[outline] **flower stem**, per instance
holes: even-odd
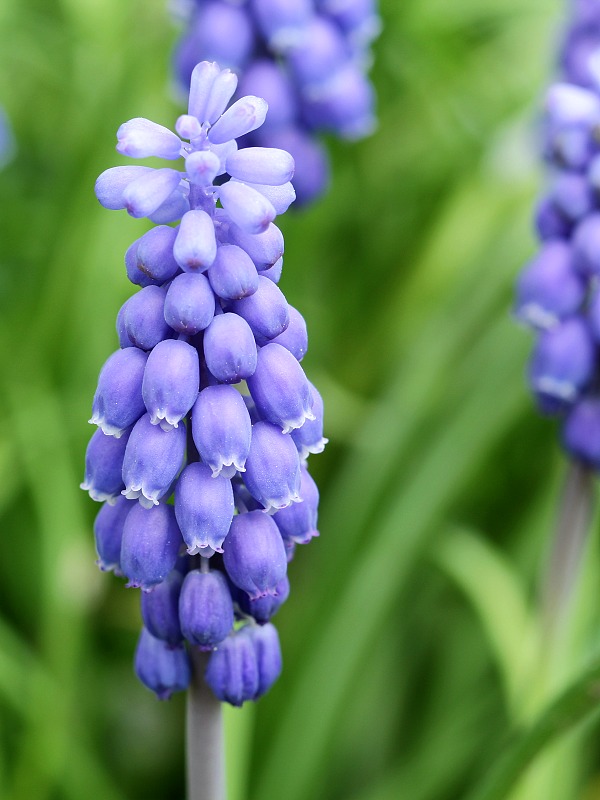
[[[186,729],[187,751],[187,770],[188,800],[226,800],[223,727],[221,703],[214,696],[205,682],[203,677],[208,655],[193,648],[191,654],[193,666],[193,676],[187,697],[187,716]]]

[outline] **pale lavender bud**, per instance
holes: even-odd
[[[208,133],[208,138],[212,144],[221,144],[233,139],[243,136],[261,126],[265,119],[268,108],[267,104],[261,97],[246,96],[238,100],[217,120]]]
[[[312,412],[313,399],[309,383],[300,364],[288,350],[277,344],[269,343],[259,350],[255,372],[247,379],[248,387],[262,418],[281,427],[283,434],[303,426],[306,420],[312,420],[316,417]]]
[[[245,184],[263,195],[271,204],[275,210],[277,215],[284,213],[296,198],[296,194],[292,183],[288,182],[278,186],[273,186],[264,184],[250,183]]]
[[[144,402],[142,396],[142,383],[148,355],[137,348],[126,348],[113,353],[102,367],[93,401],[90,423],[98,425],[106,435],[119,437],[139,419],[145,412]]]
[[[190,209],[190,205],[188,195],[189,194],[187,184],[181,182],[176,188],[160,205],[156,210],[148,215],[149,220],[158,225],[163,225],[180,220]]]
[[[158,505],[159,499],[169,492],[172,483],[181,467],[185,453],[186,443],[186,431],[183,425],[166,432],[157,425],[152,424],[149,414],[145,414],[135,425],[130,435],[123,462],[123,480],[125,487],[122,493],[129,499],[139,499],[140,504],[146,508]]]
[[[130,432],[126,431],[120,438],[106,435],[98,428],[91,438],[86,451],[84,481],[81,485],[82,489],[89,492],[90,497],[97,502],[104,502],[115,503],[120,494],[123,487],[122,470],[123,461]]]
[[[229,229],[229,238],[230,242],[242,248],[251,258],[259,271],[268,269],[280,259],[284,251],[284,241],[280,230],[272,223],[265,232],[258,234],[249,234],[242,230],[236,225],[231,225]]]
[[[142,629],[136,650],[134,667],[137,677],[145,686],[155,693],[160,700],[168,700],[174,692],[187,690],[191,679],[191,667],[187,650],[182,646],[172,646],[152,636],[146,629]]]
[[[222,552],[222,544],[229,530],[234,513],[234,501],[231,481],[222,475],[212,476],[209,465],[195,462],[188,465],[180,475],[175,490],[175,512],[180,529],[190,555],[206,555],[208,551],[215,552]]]
[[[137,250],[140,238],[131,244],[126,251],[125,256],[125,265],[127,277],[132,283],[142,287],[159,284],[159,282],[151,278],[146,274],[139,270],[137,263]]]
[[[142,393],[145,406],[150,415],[150,420],[153,425],[159,424],[163,430],[168,431],[179,424],[192,407],[198,395],[200,378],[198,355],[196,349],[186,342],[177,340],[167,340],[158,343],[149,355],[143,377]]]
[[[282,536],[299,544],[306,544],[314,537],[319,536],[317,525],[319,494],[317,486],[306,468],[301,466],[301,477],[300,494],[303,502],[293,504],[276,512],[272,518],[276,524]]]
[[[283,294],[276,284],[262,276],[258,276],[258,290],[248,297],[232,302],[229,307],[235,313],[246,320],[257,339],[270,340],[284,332],[289,325],[289,314],[287,302]]]
[[[221,299],[232,300],[240,299],[254,293],[258,288],[258,275],[254,263],[245,251],[235,245],[224,244],[218,248],[215,260],[208,271],[208,277],[213,290]]]
[[[208,685],[219,700],[235,706],[242,706],[244,702],[254,699],[259,685],[259,678],[256,651],[252,641],[244,627],[228,636],[211,655],[205,673],[205,679]]]
[[[223,561],[229,577],[237,587],[247,592],[250,598],[256,598],[267,595],[275,594],[277,585],[285,576],[287,569],[287,561],[282,538],[276,525],[268,515],[260,510],[235,516],[223,548]]]
[[[243,472],[250,447],[252,428],[249,414],[242,396],[231,386],[220,385],[207,387],[201,391],[192,411],[192,433],[195,444],[202,459],[211,469],[214,477],[221,475],[232,477],[236,471]]]
[[[179,267],[173,256],[173,248],[177,233],[177,229],[164,225],[160,225],[150,230],[137,240],[136,259],[136,266],[139,271],[157,284],[162,284],[173,278],[178,271]]]
[[[225,383],[235,383],[248,378],[255,372],[257,361],[257,350],[253,334],[247,322],[235,313],[225,313],[215,317],[206,330],[204,336],[204,352],[207,368],[216,379]]]
[[[207,102],[203,122],[207,122],[213,125],[217,122],[225,110],[237,87],[238,79],[234,72],[228,69],[222,69],[213,82]],[[223,143],[218,142],[215,138],[214,143]],[[229,139],[238,137],[226,137]]]
[[[268,691],[280,676],[282,669],[282,657],[278,634],[276,629],[270,622],[262,626],[248,625],[248,633],[252,641],[256,654],[258,670],[258,687],[253,699],[258,699]]]
[[[562,240],[549,240],[542,247],[539,253],[520,275],[517,283],[515,313],[520,320],[541,329],[550,327],[562,319],[576,312],[581,305],[586,293],[586,283],[574,269],[571,246]]]
[[[301,460],[306,460],[310,454],[317,454],[322,452],[329,440],[323,436],[323,427],[324,409],[322,397],[314,385],[309,382],[310,389],[313,401],[312,412],[314,416],[314,420],[308,420],[303,424],[301,428],[293,430],[290,434],[298,450],[299,454]]]
[[[182,143],[178,136],[165,127],[144,118],[135,118],[121,125],[117,132],[118,143],[116,148],[119,153],[134,158],[143,158],[153,156],[173,160],[179,159],[181,152]]]
[[[163,340],[170,337],[173,332],[167,324],[164,317],[164,304],[166,293],[164,289],[155,285],[151,285],[143,288],[131,297],[124,306],[123,317],[123,325],[128,338],[137,347],[143,350],[150,350]]]
[[[126,204],[123,195],[125,188],[131,183],[141,177],[148,175],[155,170],[151,169],[153,168],[136,165],[130,166],[122,166],[110,168],[104,171],[97,179],[95,185],[95,193],[97,198],[103,207],[112,210],[124,209]]]
[[[192,570],[185,577],[179,601],[179,614],[182,631],[187,641],[205,651],[212,650],[229,635],[232,629],[234,621],[233,604],[227,581],[223,573],[217,570],[206,572]]]
[[[218,155],[209,150],[194,151],[186,157],[186,173],[190,182],[201,187],[206,187],[210,186],[215,178],[219,173],[221,165]]]
[[[264,270],[260,270],[258,274],[271,280],[273,283],[278,284],[280,280],[282,274],[283,264],[283,257],[281,257],[269,268]]]
[[[290,181],[294,173],[294,161],[291,155],[284,150],[270,147],[247,147],[237,151],[228,157],[226,164],[227,171],[232,177],[241,181],[274,186],[280,186]]]
[[[189,272],[203,272],[214,262],[217,248],[213,220],[205,211],[197,209],[190,211],[183,216],[175,242],[173,250],[174,258],[183,270]]]
[[[282,433],[278,427],[268,422],[258,422],[253,425],[250,449],[246,462],[246,470],[244,474],[244,482],[251,495],[268,511],[276,510],[288,506],[291,502],[300,502],[300,463],[297,449],[291,437]]]
[[[175,277],[168,289],[164,304],[164,317],[169,326],[180,333],[192,336],[208,327],[214,316],[215,308],[215,299],[208,280],[203,274],[184,273]]]
[[[289,323],[286,329],[272,340],[273,343],[278,344],[284,347],[300,362],[306,353],[308,348],[308,337],[306,323],[302,315],[292,306],[288,304]],[[316,413],[314,407],[312,413]]]
[[[183,580],[183,576],[179,570],[173,569],[162,582],[157,585],[149,592],[141,592],[141,613],[144,625],[151,635],[172,645],[178,645],[183,639],[179,618],[179,600]]]
[[[326,190],[329,182],[329,164],[327,155],[323,147],[315,138],[305,131],[295,126],[289,126],[280,130],[270,131],[260,138],[266,144],[284,149],[293,156],[295,164],[295,170],[293,182],[297,197],[297,203],[301,205],[309,202]]]
[[[251,234],[259,234],[264,232],[272,222],[276,215],[275,209],[265,196],[243,183],[235,181],[229,181],[218,188],[217,193],[223,207],[232,221],[245,232]]]
[[[207,61],[202,61],[195,66],[192,72],[190,83],[188,110],[189,116],[194,117],[201,122],[206,121],[206,110],[212,86],[220,71],[218,64]]]
[[[592,466],[596,469],[600,469],[600,400],[596,397],[588,397],[577,402],[567,417],[563,429],[562,439],[565,449],[574,457]]]
[[[201,135],[202,127],[200,122],[196,117],[186,114],[179,117],[178,118],[175,125],[175,129],[178,135],[184,139],[191,140],[196,138]]]
[[[574,124],[583,124],[591,126],[600,122],[600,101],[593,91],[568,83],[556,83],[549,88],[546,97],[546,110],[553,123],[561,125]]]
[[[147,217],[157,210],[168,197],[176,190],[182,177],[180,172],[169,168],[160,168],[152,171],[137,178],[126,186],[123,192],[123,198],[125,207],[130,215],[136,218]]]
[[[134,504],[120,495],[114,504],[105,503],[97,514],[94,524],[95,543],[98,556],[97,564],[102,571],[113,571],[118,575],[122,575],[120,568],[120,555],[124,524],[128,513]]]
[[[149,508],[145,508],[135,503],[127,516],[124,524],[120,560],[120,565],[124,574],[128,579],[127,587],[140,588],[144,591],[149,591],[164,580],[175,567],[179,551],[183,543],[172,506],[162,504]]]

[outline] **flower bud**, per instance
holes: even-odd
[[[308,25],[314,13],[313,6],[311,0],[296,0],[292,3],[287,0],[253,0],[252,8],[260,30],[270,47],[276,51],[284,51],[293,46],[305,41]]]
[[[283,257],[280,257],[272,266],[267,269],[258,271],[258,275],[267,278],[277,285],[279,282],[282,274],[283,262]]]
[[[278,634],[276,629],[272,624],[268,623],[262,626],[249,625],[247,629],[255,650],[258,669],[258,686],[254,697],[255,701],[267,692],[280,676],[282,668],[282,657]]]
[[[259,679],[256,649],[246,630],[246,626],[229,635],[217,648],[211,655],[205,673],[205,679],[208,685],[219,700],[235,706],[242,706],[244,702],[254,699],[259,687]]]
[[[210,467],[205,464],[195,462],[188,465],[180,475],[175,490],[175,514],[184,540],[190,555],[198,554],[205,555],[208,548],[213,552],[222,552],[222,544],[229,530],[234,514],[234,501],[231,481],[222,475],[212,477]]]
[[[251,495],[269,511],[287,507],[291,502],[300,502],[300,469],[298,452],[291,436],[282,433],[278,427],[268,422],[257,422],[252,429],[252,438],[244,476],[244,482]]]
[[[213,82],[206,104],[204,122],[209,122],[212,126],[216,123],[224,112],[237,87],[237,75],[229,69],[221,69]],[[238,137],[226,137],[229,139]],[[213,142],[217,143],[216,138]]]
[[[115,503],[123,487],[122,467],[130,432],[126,431],[120,438],[104,434],[101,429],[97,429],[91,438],[86,451],[85,476],[81,488],[88,492],[92,499],[99,502],[107,501],[111,503]]]
[[[147,217],[157,210],[162,204],[177,188],[182,177],[181,173],[168,167],[154,170],[137,178],[126,186],[123,192],[123,200],[128,213],[135,218]]]
[[[579,272],[586,276],[595,275],[600,275],[600,212],[596,212],[586,217],[576,228],[572,240],[572,246],[575,266]]]
[[[123,313],[123,323],[126,334],[133,344],[143,350],[150,350],[161,341],[172,336],[172,331],[167,324],[164,317],[164,303],[166,294],[163,288],[151,285],[143,288],[130,298],[125,305]]]
[[[95,193],[98,200],[103,207],[112,210],[119,210],[125,208],[125,201],[123,197],[123,193],[126,187],[138,178],[153,172],[153,168],[136,165],[122,166],[110,168],[104,171],[97,179],[95,185]]]
[[[268,595],[254,599],[250,599],[245,591],[238,591],[236,598],[243,612],[253,617],[259,625],[264,625],[276,614],[279,609],[288,598],[290,589],[289,581],[287,575],[276,585],[276,594],[272,595]]]
[[[157,225],[163,225],[180,220],[190,209],[187,188],[180,183],[166,199],[161,203],[157,209],[148,215],[148,219]]]
[[[237,246],[224,244],[218,248],[215,260],[208,271],[208,276],[212,289],[220,298],[228,300],[237,300],[253,294],[258,288],[258,276],[256,268],[252,260],[243,249]]]
[[[206,109],[210,95],[210,92],[216,78],[220,72],[218,64],[206,60],[196,64],[192,72],[190,83],[188,109],[189,116],[194,117],[201,122],[206,121]]]
[[[258,276],[258,290],[251,295],[235,301],[230,304],[229,309],[247,321],[253,333],[258,339],[271,340],[285,331],[289,323],[289,313],[287,301],[277,285],[264,276]]]
[[[265,231],[276,216],[276,212],[273,206],[264,195],[243,183],[235,181],[229,181],[218,188],[217,193],[223,207],[232,221],[245,232],[251,234],[259,234]]]
[[[237,139],[261,126],[265,119],[268,108],[266,103],[261,97],[247,96],[239,99],[218,119],[209,131],[208,138],[212,144],[221,144],[233,139]]]
[[[238,150],[227,158],[226,165],[227,172],[234,178],[240,181],[273,186],[280,186],[290,181],[294,173],[294,161],[291,155],[286,151],[281,149],[268,147],[247,147]]]
[[[186,157],[186,173],[190,183],[203,187],[207,187],[212,185],[214,178],[219,174],[220,166],[220,160],[218,156],[209,150],[194,151]]]
[[[111,355],[102,367],[93,401],[90,423],[98,425],[105,434],[119,438],[129,428],[146,412],[142,395],[142,381],[148,356],[141,350],[132,347],[117,351]]]
[[[240,78],[239,91],[240,96],[255,95],[264,98],[268,105],[268,113],[260,132],[271,131],[281,127],[293,124],[298,115],[298,106],[295,89],[287,74],[278,63],[268,58],[254,60],[249,64]]]
[[[251,600],[263,596],[276,594],[277,586],[286,574],[287,562],[283,540],[276,525],[268,515],[261,511],[252,511],[234,517],[230,530],[223,546],[223,561],[229,577],[237,587],[247,592]]]
[[[327,155],[322,145],[313,137],[303,129],[293,126],[289,126],[283,129],[270,132],[268,144],[281,148],[287,151],[294,157],[295,169],[293,184],[297,197],[297,204],[301,205],[306,204],[325,191],[329,183],[329,163]]]
[[[574,457],[595,468],[600,470],[600,400],[596,397],[589,397],[581,400],[575,404],[567,417],[564,425],[562,438],[565,449]]]
[[[536,231],[541,240],[544,241],[551,239],[564,239],[569,236],[573,225],[560,213],[550,198],[544,197],[539,202],[536,209],[535,220],[535,225]]]
[[[234,620],[233,605],[227,581],[223,573],[217,570],[204,573],[199,570],[192,570],[185,577],[179,602],[179,613],[182,631],[187,641],[205,651],[211,650],[228,636],[233,627]]]
[[[179,618],[179,599],[184,576],[177,569],[173,569],[162,582],[157,585],[149,592],[141,592],[141,612],[144,626],[152,636],[171,645],[178,645],[183,639]]]
[[[97,514],[94,524],[95,543],[98,557],[97,563],[102,571],[113,571],[118,575],[122,574],[120,567],[120,554],[124,523],[127,515],[134,504],[120,495],[114,504],[105,503]]]
[[[225,313],[215,317],[206,330],[204,336],[204,355],[208,369],[216,379],[225,383],[235,383],[248,378],[255,372],[257,361],[257,350],[253,334],[247,322],[235,313]]]
[[[173,248],[177,233],[177,229],[164,225],[158,225],[147,232],[137,241],[136,260],[136,266],[139,271],[158,284],[162,284],[174,277],[178,271],[179,267],[173,256]]]
[[[182,269],[187,272],[203,272],[212,264],[215,258],[217,249],[214,226],[212,219],[206,212],[200,209],[188,211],[182,218],[173,249],[174,258]]]
[[[289,323],[286,329],[280,334],[271,340],[273,343],[281,345],[287,350],[300,362],[306,353],[308,348],[308,339],[306,323],[302,315],[292,306],[288,304],[287,309],[289,317]],[[315,412],[313,407],[313,414]]]
[[[215,308],[215,299],[207,278],[202,274],[184,273],[175,277],[168,289],[164,304],[164,317],[169,326],[180,333],[192,336],[208,327],[214,316]]]
[[[300,427],[308,420],[314,420],[316,416],[312,413],[313,399],[308,381],[301,366],[291,353],[279,344],[269,343],[259,350],[255,371],[247,380],[251,395],[262,418],[280,427],[284,433]]]
[[[122,493],[129,499],[139,499],[140,504],[146,508],[158,505],[159,500],[170,491],[171,485],[181,467],[185,453],[186,443],[186,431],[184,425],[165,432],[161,427],[152,424],[149,414],[145,414],[135,425],[129,437],[123,461],[123,481],[126,487]]]
[[[303,424],[301,428],[291,431],[291,436],[298,450],[299,454],[301,460],[306,460],[310,454],[317,454],[322,452],[329,440],[323,436],[323,424],[324,414],[323,401],[320,394],[313,384],[309,382],[313,403],[312,412],[314,416],[314,420],[308,420]]]
[[[288,57],[291,72],[297,84],[304,88],[311,85],[322,84],[349,61],[350,55],[349,49],[346,41],[338,26],[325,16],[315,15],[308,24],[306,37],[298,47],[291,48]]]
[[[590,214],[594,207],[594,200],[592,191],[586,177],[580,173],[563,171],[557,175],[552,186],[550,196],[557,208],[568,220],[575,222]]]
[[[184,646],[174,647],[152,636],[146,629],[142,628],[136,651],[134,667],[138,679],[148,688],[154,692],[160,700],[168,700],[174,692],[187,690],[191,679],[191,667],[188,654]]]
[[[138,504],[134,504],[124,523],[120,561],[122,571],[129,580],[127,586],[149,591],[155,586],[163,581],[174,568],[180,548],[183,543],[172,506],[161,504],[147,509]]]
[[[317,524],[319,493],[316,485],[305,466],[301,466],[301,474],[300,495],[303,501],[299,503],[293,503],[287,507],[277,511],[272,518],[284,538],[289,539],[299,544],[306,544],[314,537],[318,536]]]
[[[203,461],[211,468],[213,477],[223,475],[230,478],[238,471],[244,471],[246,459],[249,451],[252,431],[250,417],[242,396],[233,387],[220,385],[205,388],[200,393],[192,411],[192,434],[194,442]]]
[[[117,132],[118,143],[116,149],[123,155],[135,158],[144,158],[152,156],[173,160],[179,159],[181,152],[182,143],[178,136],[165,127],[144,118],[135,118],[121,125]]]
[[[274,186],[256,183],[246,183],[246,185],[263,195],[272,205],[277,215],[283,214],[296,199],[296,194],[292,183],[289,181],[281,185]],[[234,178],[231,182],[235,182]]]
[[[229,229],[229,237],[230,243],[237,245],[243,249],[251,257],[258,271],[268,269],[280,259],[284,251],[283,237],[279,229],[271,223],[263,233],[253,234],[247,233],[233,223]]]
[[[149,355],[143,377],[142,391],[143,399],[153,425],[159,424],[166,431],[177,428],[179,423],[191,409],[198,395],[199,387],[199,368],[198,355],[196,349],[182,340],[167,340],[158,343]]]

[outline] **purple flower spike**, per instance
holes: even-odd
[[[256,17],[260,30],[270,46],[276,51],[283,51],[305,40],[307,26],[313,14],[312,2],[308,0],[297,0],[292,3],[287,0],[252,0],[252,9]]]
[[[168,492],[182,464],[186,446],[186,431],[183,425],[166,432],[157,425],[153,425],[149,414],[145,414],[135,425],[129,437],[123,463],[123,480],[125,487],[122,493],[129,499],[139,499],[140,504],[146,508],[158,505],[159,500]]]
[[[565,449],[574,457],[592,466],[596,469],[600,469],[600,401],[596,396],[580,400],[573,408],[566,419],[564,426],[562,438]]]
[[[282,668],[282,657],[278,634],[276,628],[269,623],[262,626],[248,626],[248,632],[255,649],[258,668],[258,687],[254,699],[258,699],[268,691],[280,676]]]
[[[248,378],[255,372],[257,361],[257,353],[256,344],[251,330],[247,322],[235,313],[226,313],[215,317],[205,332],[204,339],[204,353],[208,369],[217,380],[227,383],[235,383]]]
[[[175,242],[173,254],[180,267],[187,272],[203,272],[212,264],[216,256],[217,248],[213,220],[204,210],[198,209],[190,211],[183,216]]]
[[[310,454],[317,454],[322,452],[329,440],[323,436],[323,426],[324,410],[322,397],[314,385],[309,382],[313,401],[312,411],[315,418],[314,420],[307,420],[301,428],[293,430],[290,434],[298,450],[299,454],[301,460],[306,460]]]
[[[212,289],[220,298],[228,300],[236,300],[253,294],[258,288],[258,274],[253,262],[246,252],[239,247],[225,244],[218,248],[216,257],[208,272],[208,276]]]
[[[130,433],[126,431],[120,438],[106,435],[99,428],[90,439],[86,452],[85,476],[81,488],[89,492],[90,497],[97,502],[107,501],[114,504],[119,496],[123,487],[122,470],[123,461]]]
[[[97,563],[102,571],[113,571],[118,575],[122,574],[120,567],[120,554],[124,523],[128,513],[134,504],[120,495],[114,505],[107,503],[103,505],[96,517],[94,524],[94,530],[96,546],[98,557]]]
[[[268,269],[280,259],[284,251],[284,245],[282,233],[275,225],[271,224],[264,233],[252,235],[245,232],[235,225],[230,225],[229,236],[230,243],[237,245],[243,249],[251,257],[258,271]]]
[[[185,691],[188,687],[191,680],[191,667],[189,657],[185,647],[181,646],[174,647],[152,636],[146,629],[142,628],[136,651],[134,667],[138,679],[148,688],[155,693],[160,700],[168,700],[174,692]]]
[[[156,211],[178,186],[182,176],[178,171],[168,168],[154,170],[137,178],[126,186],[123,192],[125,207],[130,215],[136,218],[146,217]]]
[[[258,280],[258,287],[256,292],[249,296],[231,303],[230,309],[244,319],[249,325],[257,340],[271,340],[285,331],[289,323],[289,313],[287,301],[278,286],[266,277],[260,276]]]
[[[282,346],[291,353],[300,363],[306,353],[308,348],[308,337],[306,323],[302,315],[293,307],[288,304],[289,324],[285,331],[274,338],[272,342]]]
[[[157,286],[151,285],[143,288],[128,300],[123,310],[123,327],[130,341],[137,347],[143,350],[151,350],[162,340],[168,338],[172,335],[172,331],[165,321],[164,314],[165,290]]]
[[[231,481],[222,475],[212,476],[210,467],[201,463],[192,463],[185,468],[178,479],[175,491],[175,514],[184,540],[190,555],[206,555],[213,552],[222,552],[222,546],[231,524],[235,510]]]
[[[159,424],[165,432],[177,427],[179,423],[189,411],[197,398],[199,389],[199,364],[197,350],[182,340],[168,340],[158,343],[149,355],[143,377],[142,391],[143,399],[153,425]]]
[[[300,364],[288,350],[278,344],[270,343],[260,349],[255,372],[248,379],[248,387],[258,410],[262,418],[281,427],[283,434],[302,427],[306,420],[314,420],[315,416],[312,411],[313,399],[309,383]]]
[[[318,535],[317,525],[319,494],[317,486],[306,468],[301,466],[301,481],[300,494],[302,498],[302,503],[294,503],[287,507],[276,512],[272,517],[283,537],[299,544],[305,544]]]
[[[250,234],[258,234],[264,232],[272,222],[276,215],[275,209],[265,196],[243,183],[230,181],[218,188],[218,195],[223,207],[232,221],[244,231]]]
[[[120,562],[122,571],[128,579],[128,587],[140,588],[144,591],[150,591],[164,580],[174,568],[180,548],[183,543],[172,506],[164,504],[149,508],[145,508],[138,504],[134,504],[124,523]]]
[[[265,119],[268,108],[266,103],[261,97],[246,96],[235,102],[210,129],[208,137],[212,144],[222,144],[232,139],[236,139],[249,133],[262,125]]]
[[[149,592],[141,592],[141,612],[144,625],[151,635],[171,645],[178,645],[183,639],[179,618],[179,599],[184,576],[177,569],[173,569],[166,578]]]
[[[560,212],[569,220],[573,222],[580,220],[591,212],[594,207],[594,199],[592,191],[586,177],[576,172],[570,172],[564,171],[556,178],[551,191],[551,198]]]
[[[203,461],[211,468],[213,477],[221,475],[230,478],[238,471],[243,472],[250,447],[252,428],[249,413],[242,397],[233,387],[220,385],[207,387],[201,391],[192,411],[192,433],[194,442]]]
[[[155,170],[151,168],[138,165],[126,166],[113,167],[106,170],[96,179],[95,190],[96,196],[103,207],[112,210],[124,209],[126,205],[123,195],[125,188],[131,183],[141,177],[148,175]]]
[[[244,482],[251,495],[268,511],[284,508],[291,503],[300,501],[300,464],[297,449],[291,437],[282,433],[278,427],[268,422],[259,422],[253,425],[251,444],[244,475]]]
[[[235,516],[224,544],[223,551],[224,564],[230,579],[239,588],[247,592],[251,599],[275,594],[277,585],[285,576],[287,569],[287,562],[283,540],[276,525],[268,515],[261,511],[254,511]]]
[[[234,619],[233,604],[227,581],[223,573],[217,570],[204,573],[199,570],[193,570],[186,575],[183,585],[179,602],[179,614],[182,631],[187,641],[205,651],[210,651],[227,637],[233,627]]]
[[[173,256],[173,248],[178,230],[165,225],[160,225],[146,232],[137,242],[136,257],[136,266],[138,270],[152,281],[158,284],[162,284],[174,277],[179,270],[179,266]]]
[[[306,38],[299,47],[291,48],[288,56],[291,71],[296,81],[304,88],[321,84],[328,79],[348,61],[350,55],[348,45],[345,38],[337,25],[323,16],[314,16],[308,27]]]
[[[518,318],[536,328],[543,329],[551,327],[560,320],[576,312],[585,297],[586,287],[584,280],[574,271],[572,249],[567,243],[561,240],[550,240],[542,248],[536,257],[521,274],[517,286],[517,298],[515,306],[515,312]]]
[[[565,405],[574,402],[581,391],[591,379],[595,361],[595,352],[589,329],[585,322],[575,317],[541,334],[538,340],[530,362],[529,373],[530,383],[543,408],[551,412],[553,404]],[[544,405],[547,399],[550,405]]]
[[[236,598],[243,612],[253,617],[259,625],[264,625],[273,617],[288,598],[290,589],[289,581],[287,574],[277,585],[276,590],[276,594],[266,596],[251,600],[245,592],[240,591]]]
[[[550,239],[564,239],[568,237],[572,228],[572,224],[568,221],[560,213],[550,198],[545,197],[540,200],[536,209],[535,220],[535,227],[538,235],[542,241]]]
[[[117,151],[123,155],[135,158],[143,158],[153,156],[173,160],[179,159],[181,152],[182,143],[179,137],[163,126],[143,118],[135,118],[121,125],[117,132]]]
[[[90,423],[98,425],[104,433],[118,438],[142,416],[145,410],[142,394],[142,381],[147,360],[147,354],[136,348],[126,348],[113,353],[102,367],[99,377],[98,385],[93,401]]]
[[[275,186],[280,186],[290,181],[294,173],[294,161],[292,157],[287,151],[275,148],[257,147],[248,147],[237,151],[227,158],[226,165],[227,171],[232,177],[245,182]]]
[[[584,275],[600,275],[600,213],[597,212],[589,215],[579,224],[575,230],[572,241],[574,260],[576,268]]]
[[[248,65],[240,79],[239,90],[242,95],[257,95],[264,98],[268,105],[268,113],[264,123],[261,127],[261,132],[275,130],[281,127],[293,124],[298,114],[298,108],[293,85],[290,79],[277,62],[266,58],[253,61]]]
[[[205,680],[218,700],[239,707],[245,702],[255,698],[259,686],[259,677],[256,650],[251,639],[247,633],[246,626],[228,636],[211,655],[205,673]]]
[[[164,304],[164,317],[169,326],[180,333],[192,336],[208,327],[214,316],[215,308],[215,299],[208,280],[203,274],[184,273],[174,278],[168,289]]]

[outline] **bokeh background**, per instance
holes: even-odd
[[[510,319],[512,282],[533,249],[531,207],[544,178],[536,154],[536,124],[544,84],[551,74],[564,7],[553,0],[382,0],[383,33],[375,46],[374,80],[378,94],[379,129],[358,145],[331,142],[334,180],[329,194],[313,206],[280,219],[287,240],[282,290],[307,319],[311,344],[304,366],[325,397],[328,450],[310,462],[322,492],[320,538],[299,551],[291,567],[292,595],[276,619],[285,658],[284,675],[259,705],[226,712],[229,800],[455,800],[600,798],[600,730],[595,727],[594,651],[600,634],[599,557],[594,527],[572,595],[549,626],[542,593],[565,466],[552,423],[535,415],[523,377],[531,337]],[[117,344],[113,318],[132,289],[125,279],[123,252],[147,223],[99,207],[92,190],[96,175],[121,161],[114,149],[116,128],[127,118],[144,116],[170,126],[181,110],[170,92],[169,61],[176,35],[162,0],[0,0],[0,100],[13,124],[18,153],[0,177],[0,797],[12,800],[126,800],[184,797],[183,696],[161,704],[134,679],[131,662],[139,625],[138,595],[96,569],[91,525],[97,508],[80,489],[91,401],[99,368]],[[574,680],[576,703],[552,702]],[[490,783],[494,768],[510,779]]]

